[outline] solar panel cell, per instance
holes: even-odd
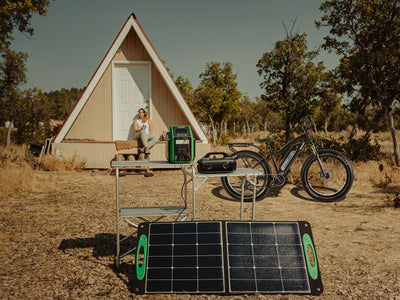
[[[174,268],[179,267],[195,268],[197,265],[197,257],[195,256],[175,256],[173,259],[173,266]]]
[[[194,268],[174,268],[173,271],[173,278],[176,279],[196,279],[197,277],[197,270]]]
[[[283,280],[283,288],[282,293],[283,291],[288,292],[302,292],[309,291],[309,285],[307,280],[305,279],[297,279],[295,280]]]
[[[260,292],[270,292],[279,293],[283,292],[283,288],[282,281],[279,279],[273,279],[269,280],[257,280],[257,291]]]
[[[217,279],[219,280],[199,280],[199,289],[198,291],[202,293],[219,292],[219,293],[224,291],[224,283],[222,279]]]
[[[173,238],[173,243],[176,244],[183,244],[185,245],[196,244],[197,240],[197,237],[195,233],[188,233],[186,234],[175,234]]]
[[[170,234],[172,231],[172,227],[173,227],[172,223],[160,223],[156,225],[158,226],[151,226],[149,230],[151,231],[151,234],[155,234],[160,233],[160,234],[165,233]]]
[[[169,268],[150,268],[148,271],[147,278],[150,279],[170,279],[171,277],[171,269]]]
[[[170,256],[159,257],[155,256],[151,256],[151,259],[147,260],[147,267],[150,268],[155,268],[159,267],[164,268],[171,268],[172,266],[172,257]]]
[[[171,280],[147,280],[147,283],[146,292],[159,293],[169,293],[172,291],[171,284]]]
[[[198,259],[198,264],[201,266],[208,267],[221,266],[222,268],[222,258],[219,254],[218,256],[199,256]]]
[[[222,253],[222,248],[214,244],[199,244],[198,247],[198,255],[219,255],[219,257]]]
[[[189,255],[196,256],[197,254],[197,248],[195,244],[191,245],[174,245],[173,250],[173,252],[174,256],[178,256]]]
[[[240,293],[252,292],[256,290],[256,286],[255,283],[257,283],[253,280],[248,280],[241,278],[237,279],[239,280],[232,279],[230,282],[231,285],[230,292],[242,292]]]
[[[256,233],[249,236],[254,244],[269,245],[275,245],[277,242],[274,234],[266,234]]]
[[[247,244],[251,243],[251,236],[248,234],[241,234],[229,233],[228,236],[228,244]]]

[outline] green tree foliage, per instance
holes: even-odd
[[[207,63],[206,70],[200,74],[201,81],[198,88],[195,91],[195,111],[202,112],[199,116],[200,121],[211,126],[213,134],[213,138],[214,144],[221,136],[221,134],[224,127],[234,114],[240,110],[240,103],[241,93],[237,90],[236,75],[232,73],[232,64],[227,62],[222,64],[218,62]]]
[[[180,91],[185,100],[188,102],[189,106],[191,106],[191,104],[194,100],[193,101],[194,95],[194,90],[190,82],[187,78],[184,78],[180,76],[175,80],[175,83]]]
[[[20,106],[19,114],[15,117],[15,126],[17,130],[14,135],[15,140],[20,143],[34,141],[43,141],[49,135],[49,124],[47,118],[47,114],[49,106],[46,96],[39,90],[35,88],[33,89],[29,89],[23,92],[22,96],[19,102]]]
[[[19,1],[0,1],[0,52],[1,56],[0,65],[0,97],[1,121],[7,120],[11,122],[7,133],[7,147],[10,144],[11,130],[17,117],[19,118],[27,105],[23,101],[24,97],[22,92],[19,88],[20,84],[24,83],[26,78],[25,73],[26,71],[25,64],[27,57],[27,53],[18,52],[11,50],[10,46],[13,39],[13,34],[16,29],[25,34],[32,35],[34,31],[30,24],[30,20],[34,14],[46,15],[46,8],[49,4],[49,0],[41,0]]]
[[[264,131],[264,136],[266,139],[267,135],[267,130],[273,132],[281,129],[283,125],[281,121],[281,118],[279,114],[268,109],[267,105],[266,105],[265,101],[258,97],[256,97],[255,102],[255,113],[254,118],[256,118],[258,123],[258,127]]]
[[[49,0],[13,0],[9,1],[0,1],[0,52],[8,49],[13,39],[13,33],[16,28],[22,33],[28,34],[32,36],[34,32],[33,28],[30,25],[30,20],[34,14],[44,15],[48,14],[47,13],[46,7],[49,6],[50,2]]]
[[[74,106],[81,96],[84,90],[84,88],[79,89],[77,88],[66,89],[62,88],[64,89],[49,92],[43,94],[48,98],[49,106],[49,110],[47,114],[47,119],[54,119],[65,120],[69,114],[72,110]]]
[[[340,75],[346,80],[347,91],[350,95],[356,93],[360,95],[352,99],[353,111],[357,110],[363,113],[371,104],[381,113],[376,114],[376,122],[381,118],[386,118],[392,135],[395,163],[400,166],[400,154],[398,141],[396,135],[392,110],[393,105],[399,99],[400,93],[400,2],[396,0],[330,0],[323,3],[319,9],[325,13],[320,22],[316,23],[317,27],[325,26],[330,27],[330,35],[326,37],[324,45],[326,49],[334,50],[339,54],[343,55],[339,65]],[[365,137],[369,139],[369,130]],[[372,122],[371,127],[376,126]]]
[[[239,115],[238,116],[238,120],[241,126],[240,127],[242,130],[242,134],[245,135],[251,134],[254,131],[257,124],[258,119],[258,115],[256,109],[256,104],[253,100],[252,102],[249,96],[245,95],[241,101],[241,111]]]
[[[286,38],[282,41],[276,42],[275,47],[273,51],[264,53],[257,65],[259,74],[263,79],[260,86],[265,89],[265,93],[260,98],[266,102],[268,108],[275,112],[279,112],[285,124],[285,131],[286,139],[290,139],[293,135],[297,123],[305,116],[311,114],[318,103],[318,86],[324,67],[322,63],[314,64],[312,61],[317,54],[315,51],[307,51],[306,34],[287,34]]]
[[[2,53],[2,62],[0,65],[0,95],[1,121],[10,121],[7,131],[6,147],[8,147],[11,142],[11,132],[17,117],[20,116],[24,108],[23,97],[22,92],[19,87],[20,84],[26,82],[26,78],[25,74],[26,70],[25,63],[27,57],[26,53],[16,52],[8,49]]]
[[[59,128],[52,128],[50,125],[50,119],[65,120],[80,97],[84,89],[73,88],[69,89],[62,89],[58,91],[52,91],[48,93],[44,93],[35,87],[34,89],[29,89],[23,92],[18,90],[17,96],[14,100],[14,105],[5,107],[8,109],[7,116],[13,116],[12,120],[15,131],[13,131],[13,140],[18,143],[23,143],[33,141],[43,142],[47,138],[54,136],[58,131]],[[3,121],[8,119],[3,119]]]
[[[341,113],[341,105],[343,98],[342,94],[340,93],[342,86],[342,80],[335,71],[329,71],[322,74],[320,89],[317,95],[320,97],[319,106],[319,113],[323,120],[323,126],[326,138],[328,135],[328,127],[332,120],[334,120],[336,124]]]

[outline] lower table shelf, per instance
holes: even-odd
[[[116,221],[120,224],[125,225],[132,227],[137,228],[139,224],[128,218],[140,219],[144,222],[150,222],[149,218],[156,218],[151,221],[156,222],[165,217],[171,216],[175,216],[178,218],[182,218],[181,221],[184,221],[190,214],[184,206],[163,206],[158,207],[126,207],[120,209],[120,215],[124,220],[126,222]],[[119,235],[119,230],[117,230],[117,249],[116,264],[119,268],[120,259],[136,250],[136,247],[129,248],[125,253],[121,253],[121,243],[126,240],[133,236],[137,233],[136,229],[128,235],[121,238]]]
[[[139,217],[139,218],[144,216],[151,217],[157,217],[172,216],[185,215],[185,216],[189,215],[189,212],[182,206],[167,206],[165,207],[133,207],[121,208],[121,217],[125,218],[126,217]]]

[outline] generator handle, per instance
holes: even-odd
[[[230,157],[228,156],[230,155],[224,152],[211,152],[207,153],[204,157],[204,158],[208,158],[212,155],[223,155],[224,159],[226,157]]]

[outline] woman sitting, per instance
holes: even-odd
[[[140,139],[142,143],[144,148],[139,150],[146,154],[150,154],[150,149],[158,142],[158,138],[152,135],[153,131],[153,125],[151,119],[150,119],[146,110],[142,108],[138,109],[138,118],[135,118],[133,122],[134,135],[133,136],[134,139]]]

